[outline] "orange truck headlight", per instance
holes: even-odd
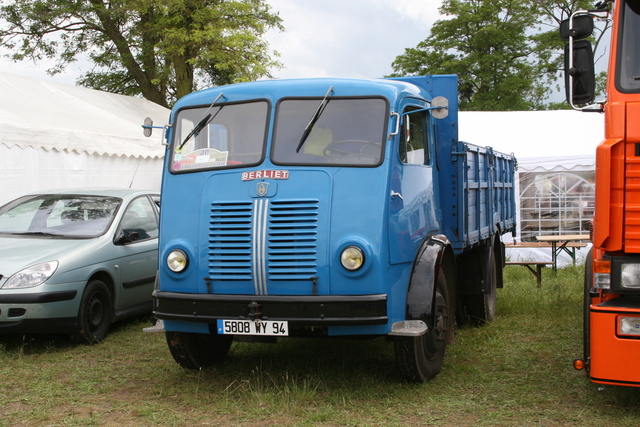
[[[621,265],[621,287],[629,289],[640,289],[640,264],[636,263],[626,263]]]
[[[618,335],[628,336],[632,336],[636,337],[640,336],[640,317],[620,316],[618,318]]]

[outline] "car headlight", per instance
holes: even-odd
[[[58,261],[53,261],[49,262],[46,262],[29,267],[11,276],[2,287],[4,289],[29,288],[40,285],[50,278],[54,273],[58,266]]]
[[[188,262],[188,258],[185,252],[181,250],[172,250],[168,255],[166,259],[167,266],[172,272],[179,273],[186,269]]]
[[[361,268],[364,263],[364,255],[363,251],[359,247],[353,246],[347,246],[342,252],[340,258],[341,263],[344,268],[350,271],[355,271]]]

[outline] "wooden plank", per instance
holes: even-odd
[[[508,248],[551,248],[552,244],[548,242],[521,242],[519,243],[505,243],[505,247]],[[586,247],[588,243],[575,242],[571,242],[564,245],[564,247],[571,248],[579,248]]]
[[[552,262],[542,261],[534,261],[514,262],[508,262],[510,261],[504,263],[507,265],[535,265],[550,266],[554,264]]]
[[[549,242],[553,241],[557,242],[574,241],[585,240],[589,240],[590,235],[581,234],[576,235],[552,235],[536,236],[536,240],[543,242]]]

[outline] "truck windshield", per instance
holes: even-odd
[[[640,43],[637,42],[640,37],[640,7],[636,1],[626,1],[624,7],[622,25],[619,35],[619,39],[617,67],[618,88],[623,92],[640,92]]]
[[[265,100],[245,103],[216,105],[208,111],[208,107],[183,109],[178,112],[175,122],[175,130],[171,152],[172,160],[169,167],[172,172],[189,172],[197,170],[226,168],[240,165],[247,166],[259,164],[263,160],[267,126],[268,104]]]
[[[297,149],[305,130],[318,107],[320,99],[287,99],[280,102],[277,107],[272,156],[273,163],[291,165],[300,164],[307,165],[376,166],[381,163],[388,113],[387,101],[382,98],[334,98],[330,97],[321,114],[317,119],[299,151]]]

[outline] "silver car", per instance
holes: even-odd
[[[159,194],[147,191],[87,189],[27,195],[0,207],[0,334],[29,333],[70,333],[77,342],[94,343],[104,338],[112,322],[122,319],[151,313],[152,305],[151,297],[157,270]]]

